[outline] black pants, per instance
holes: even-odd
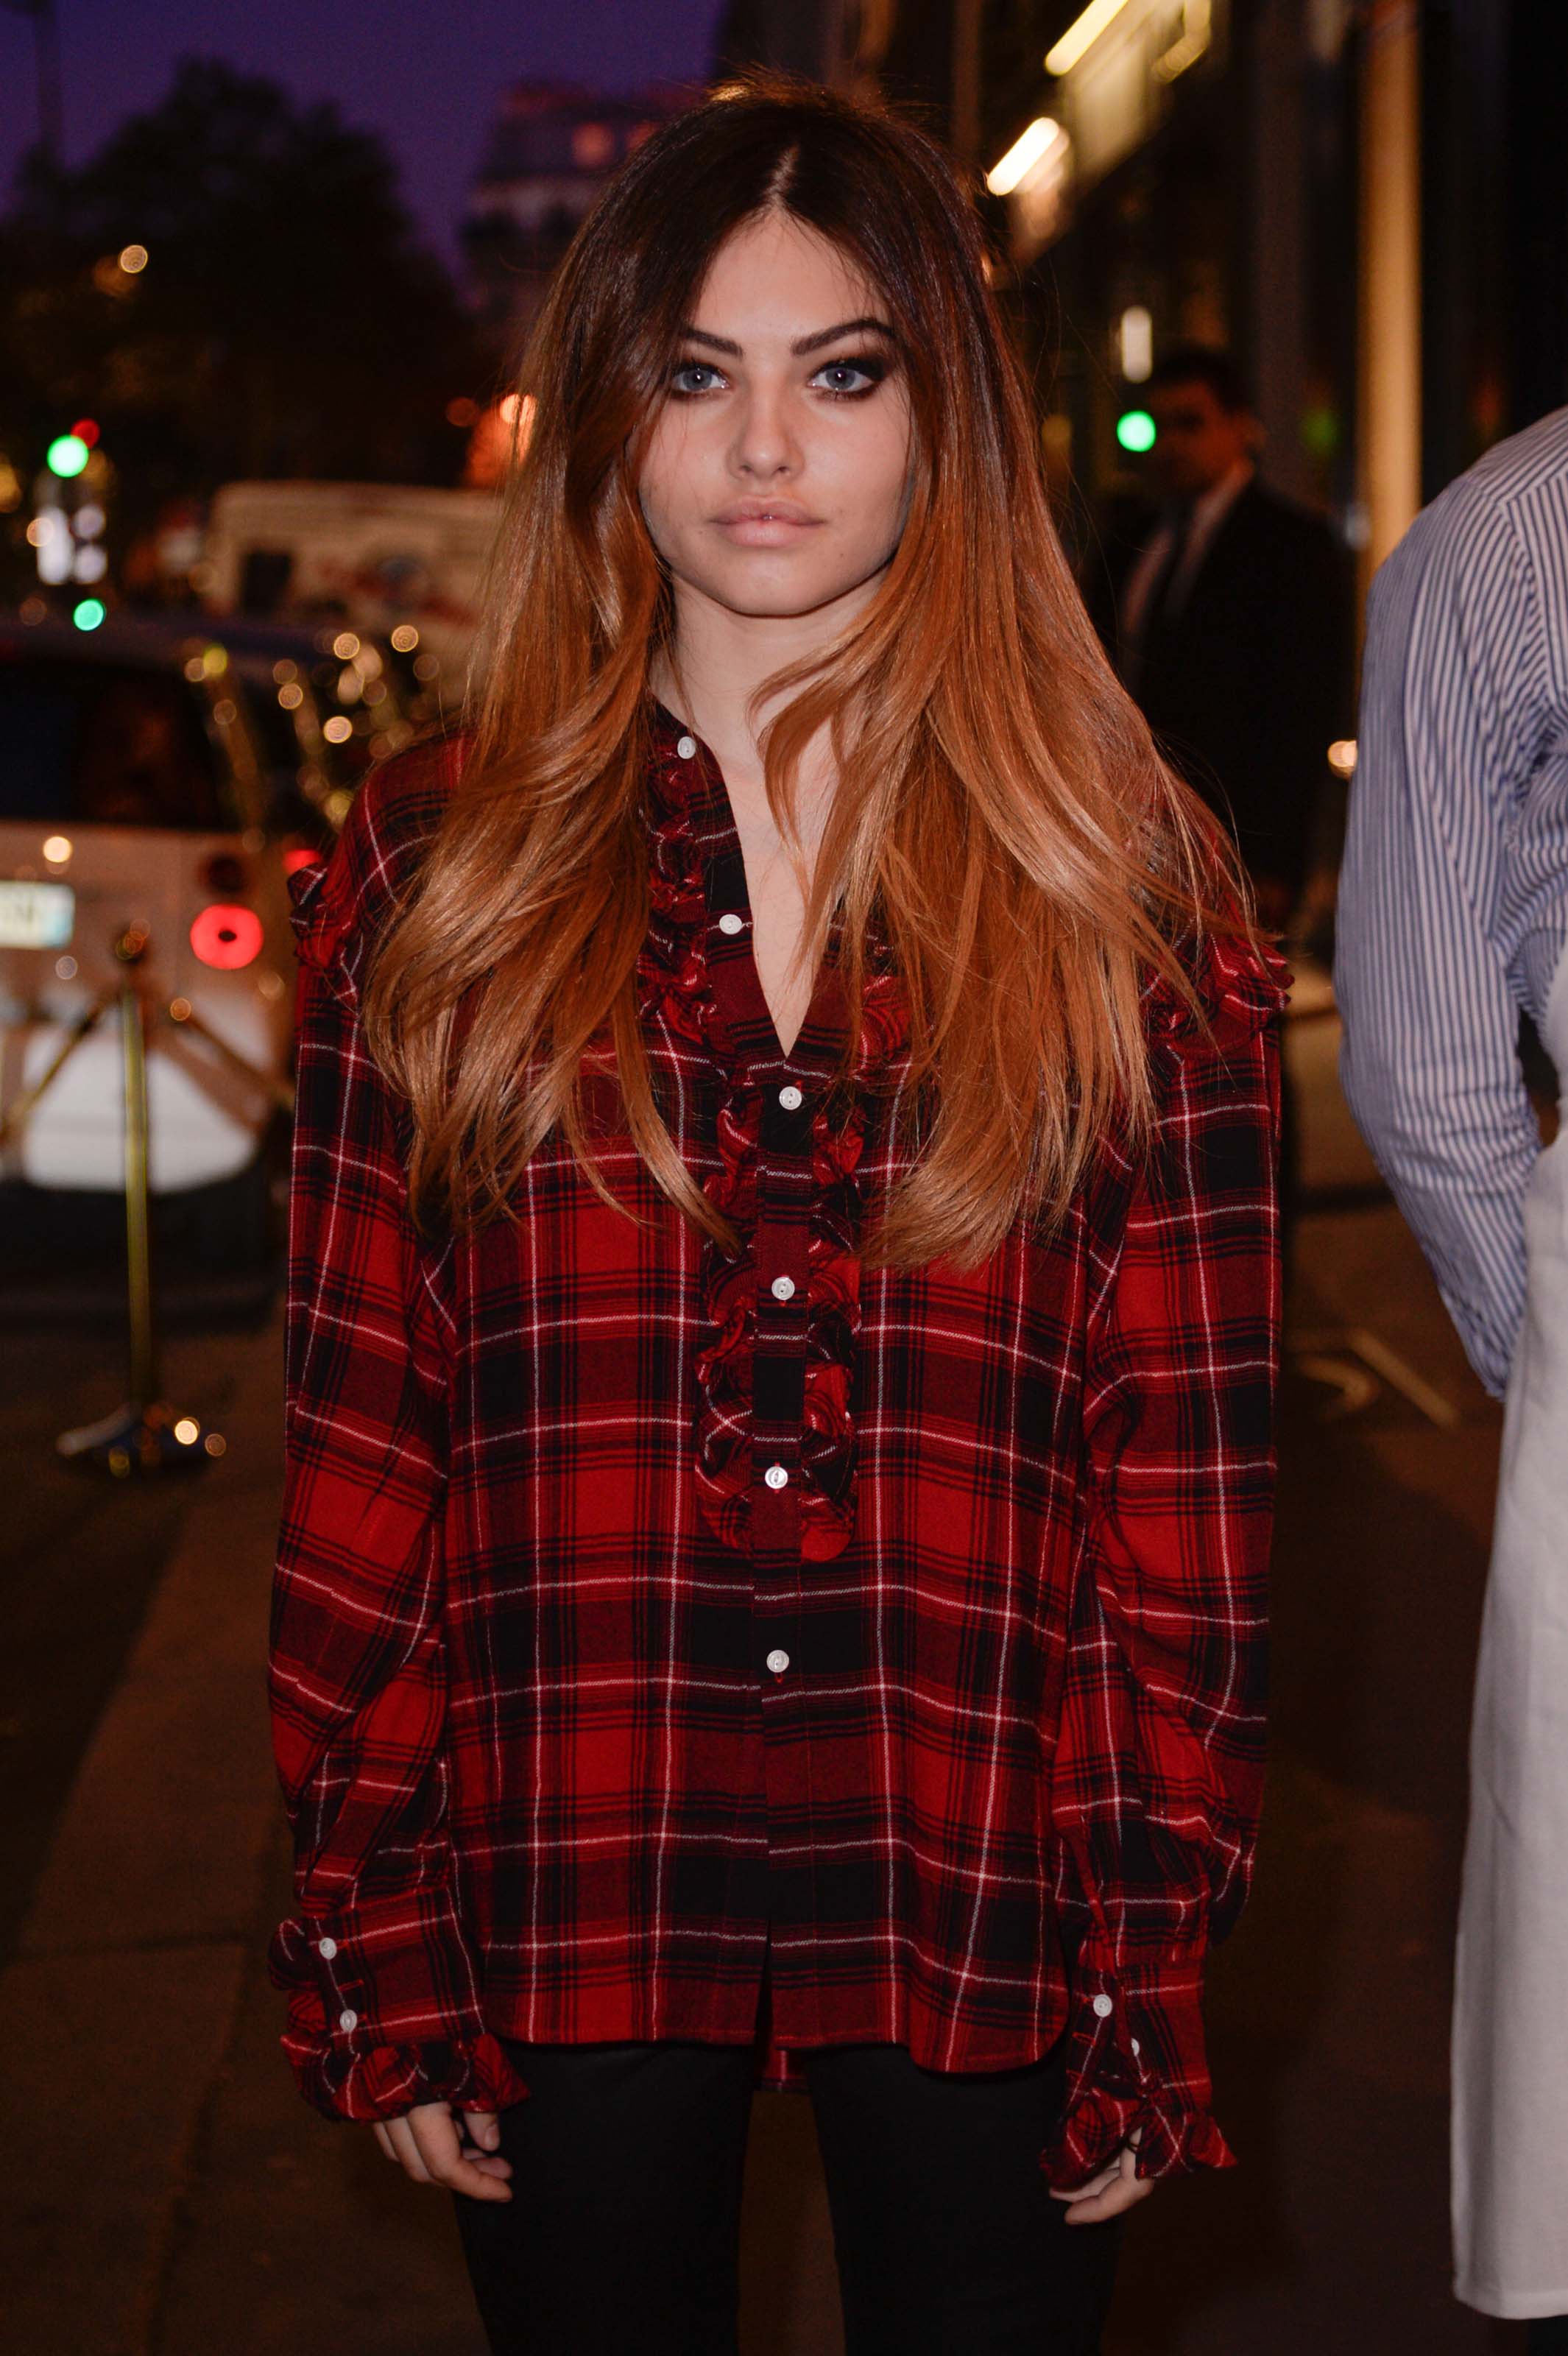
[[[494,2356],[737,2356],[739,2215],[753,2073],[752,2049],[675,2041],[571,2045],[507,2044],[531,2094],[501,2115],[501,2148],[514,2167],[507,2204],[455,2196],[464,2254]],[[1095,2356],[1115,2271],[1121,2223],[1068,2228],[1038,2163],[1059,2112],[1062,2081],[1057,2054],[1023,2068],[972,2074],[923,2070],[899,2046],[866,2043],[803,2052],[826,2177],[849,2356]]]

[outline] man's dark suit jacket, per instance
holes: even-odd
[[[1349,560],[1326,522],[1254,479],[1240,493],[1211,541],[1179,612],[1163,616],[1146,645],[1135,692],[1168,756],[1231,825],[1253,877],[1278,879],[1296,898],[1306,880],[1315,806],[1325,775],[1329,743],[1353,734],[1353,584]]]

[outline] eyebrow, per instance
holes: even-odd
[[[892,329],[887,323],[873,316],[867,316],[849,320],[795,340],[790,347],[792,356],[805,356],[827,347],[851,334],[871,332],[891,341],[895,340]],[[734,357],[742,356],[742,347],[737,342],[710,334],[688,324],[681,328],[682,339],[702,344],[717,351]]]

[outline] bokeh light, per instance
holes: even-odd
[[[71,479],[80,475],[88,464],[90,450],[88,444],[74,433],[59,435],[48,446],[45,461],[50,472],[64,479]]]
[[[1124,412],[1118,419],[1115,431],[1117,442],[1124,450],[1141,455],[1152,449],[1157,437],[1154,417],[1146,410],[1135,409]]]

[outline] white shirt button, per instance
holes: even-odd
[[[688,734],[681,735],[677,741],[677,750],[679,756],[684,759],[690,759],[697,750],[695,738]]]
[[[1092,2008],[1096,2016],[1102,2019],[1109,2017],[1114,2009],[1113,1999],[1107,1995],[1102,1993],[1093,1997]]]
[[[794,1296],[796,1288],[794,1280],[786,1275],[781,1275],[773,1280],[770,1288],[773,1297],[782,1301],[786,1301]]]
[[[338,2027],[345,2031],[351,2031],[357,2026],[359,2017],[357,2011],[351,2008],[347,2008],[340,2012],[338,2019]]]
[[[778,1100],[782,1108],[792,1111],[799,1108],[803,1100],[802,1090],[793,1084],[787,1084],[779,1090]]]
[[[773,1463],[767,1468],[763,1475],[766,1485],[774,1490],[782,1489],[788,1483],[788,1471],[783,1464]]]
[[[321,1938],[318,1944],[318,1952],[324,1959],[330,1961],[336,1955],[338,1949],[336,1940],[329,1936]]]
[[[783,1674],[789,1666],[789,1655],[782,1649],[775,1649],[768,1654],[766,1665],[770,1670],[776,1674]]]
[[[742,931],[744,920],[741,915],[732,911],[727,911],[720,915],[718,920],[720,928],[725,935],[733,936]]]

